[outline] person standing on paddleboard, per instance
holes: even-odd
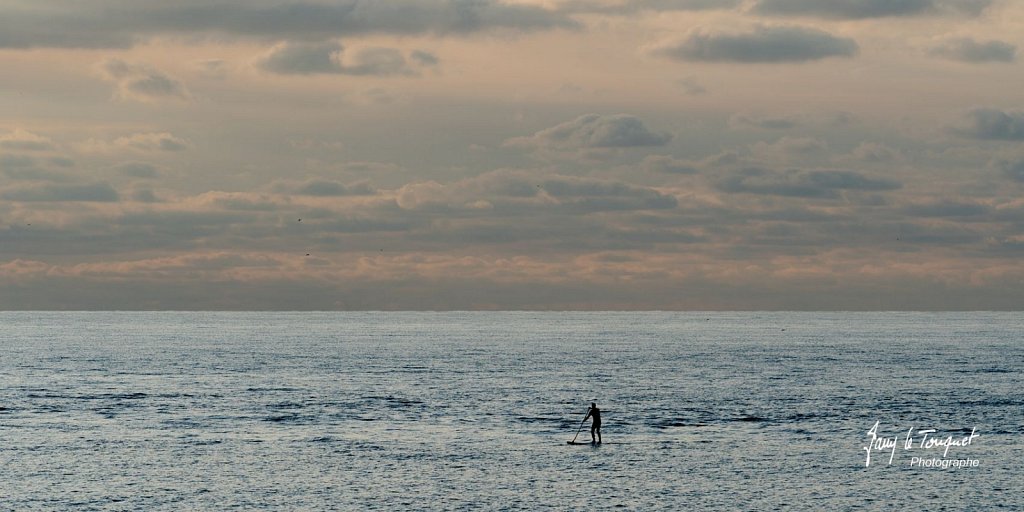
[[[593,418],[591,430],[592,443],[601,443],[601,431],[600,433],[601,421],[600,410],[597,408],[596,403],[592,403],[587,415],[584,419],[584,421],[589,418]],[[596,434],[596,440],[595,437],[595,432]]]

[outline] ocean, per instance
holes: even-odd
[[[1024,510],[1024,317],[1018,313],[550,313],[514,312],[388,313],[0,312],[0,510],[810,510]],[[569,445],[592,401],[603,411],[602,444]],[[590,440],[588,420],[577,440]]]

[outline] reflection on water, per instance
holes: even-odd
[[[209,509],[557,509],[807,509],[908,506],[932,511],[957,502],[1024,507],[1018,470],[1022,457],[1024,348],[1019,314],[575,313],[0,313],[0,434],[0,494],[9,509],[152,510]],[[866,432],[877,420],[889,431],[932,427],[952,435],[976,428],[981,437],[955,455],[979,459],[978,469],[910,469],[908,453],[892,465],[864,466]],[[603,446],[567,446],[593,400],[603,411]]]

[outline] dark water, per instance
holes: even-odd
[[[949,510],[1024,509],[1024,321],[1019,313],[902,314],[734,313],[0,313],[0,508],[14,510],[609,510],[835,510],[880,509]],[[979,435],[966,447],[903,450],[907,429],[936,429],[940,438]],[[603,446],[568,446],[592,400],[603,409]],[[897,452],[874,453],[865,468],[867,431],[878,421],[880,436],[901,436]],[[909,465],[915,457],[977,460],[977,468],[924,468]]]

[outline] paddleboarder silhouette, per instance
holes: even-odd
[[[587,415],[584,419],[584,421],[589,418],[593,418],[591,430],[592,443],[601,443],[601,434],[600,430],[601,424],[601,418],[600,411],[596,405],[596,403],[592,403]],[[595,437],[595,432],[596,434],[596,440]]]

